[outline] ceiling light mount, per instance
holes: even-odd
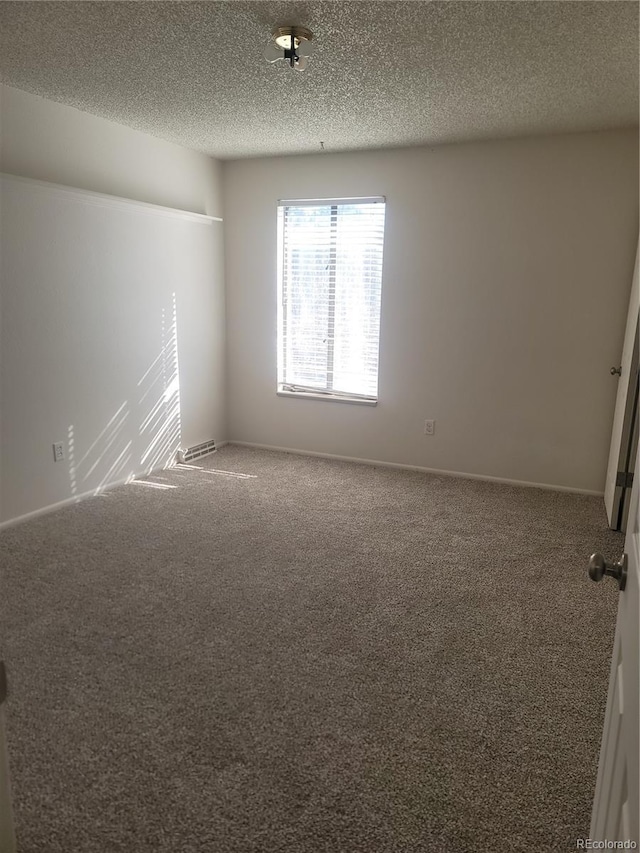
[[[271,63],[283,59],[295,70],[303,71],[307,66],[307,58],[313,50],[312,40],[314,35],[307,27],[286,25],[276,27],[272,32],[272,41],[265,50],[265,59]]]

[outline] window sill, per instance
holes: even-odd
[[[367,399],[355,396],[351,397],[309,392],[305,391],[287,391],[278,389],[276,392],[277,396],[326,401],[330,402],[354,404],[368,406],[377,406],[377,400]]]

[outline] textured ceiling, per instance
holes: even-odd
[[[391,147],[459,140],[638,125],[638,2],[503,2],[499,0],[415,2],[232,2],[0,2],[1,72],[5,83],[224,159],[319,150],[321,140],[327,150]],[[292,72],[282,61],[270,66],[262,57],[273,26],[285,23],[306,24],[315,34],[316,51],[305,73]]]

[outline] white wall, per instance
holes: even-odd
[[[4,89],[2,104],[2,170],[29,180],[3,179],[1,184],[0,379],[0,524],[167,463],[178,445],[188,446],[213,438],[223,442],[226,437],[224,341],[225,334],[222,223],[167,216],[147,207],[97,198],[84,189],[211,215],[221,214],[220,166],[210,158],[25,93]],[[63,464],[53,462],[51,443],[63,441],[67,457]],[[82,188],[80,193],[63,193],[31,178]],[[179,368],[179,396],[175,387],[176,364]]]
[[[619,363],[638,229],[638,136],[636,131],[615,131],[400,150],[236,161],[223,164],[228,348],[229,439],[593,491],[603,489],[616,386],[608,370]],[[278,198],[373,196],[387,197],[381,331],[379,402],[377,407],[276,397],[276,203]],[[423,436],[423,419],[436,418],[436,435]]]
[[[220,163],[207,155],[187,149],[115,123],[10,87],[0,85],[1,151],[2,171],[46,181],[214,216],[222,216]]]

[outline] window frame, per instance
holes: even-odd
[[[386,224],[386,196],[379,195],[362,197],[296,199],[278,199],[276,206],[277,252],[277,315],[276,338],[277,361],[276,382],[276,395],[282,397],[317,400],[371,406],[377,406],[379,399],[379,362],[382,310],[382,290],[384,275],[384,247]],[[283,381],[285,367],[284,363],[286,343],[286,335],[283,292],[284,282],[284,226],[280,227],[280,217],[287,206],[330,207],[353,204],[374,204],[381,203],[384,207],[385,218],[382,241],[382,266],[380,276],[380,302],[378,335],[377,392],[376,396],[314,388],[307,386],[297,385]],[[335,290],[333,296],[335,306]],[[279,335],[283,333],[281,342]]]

